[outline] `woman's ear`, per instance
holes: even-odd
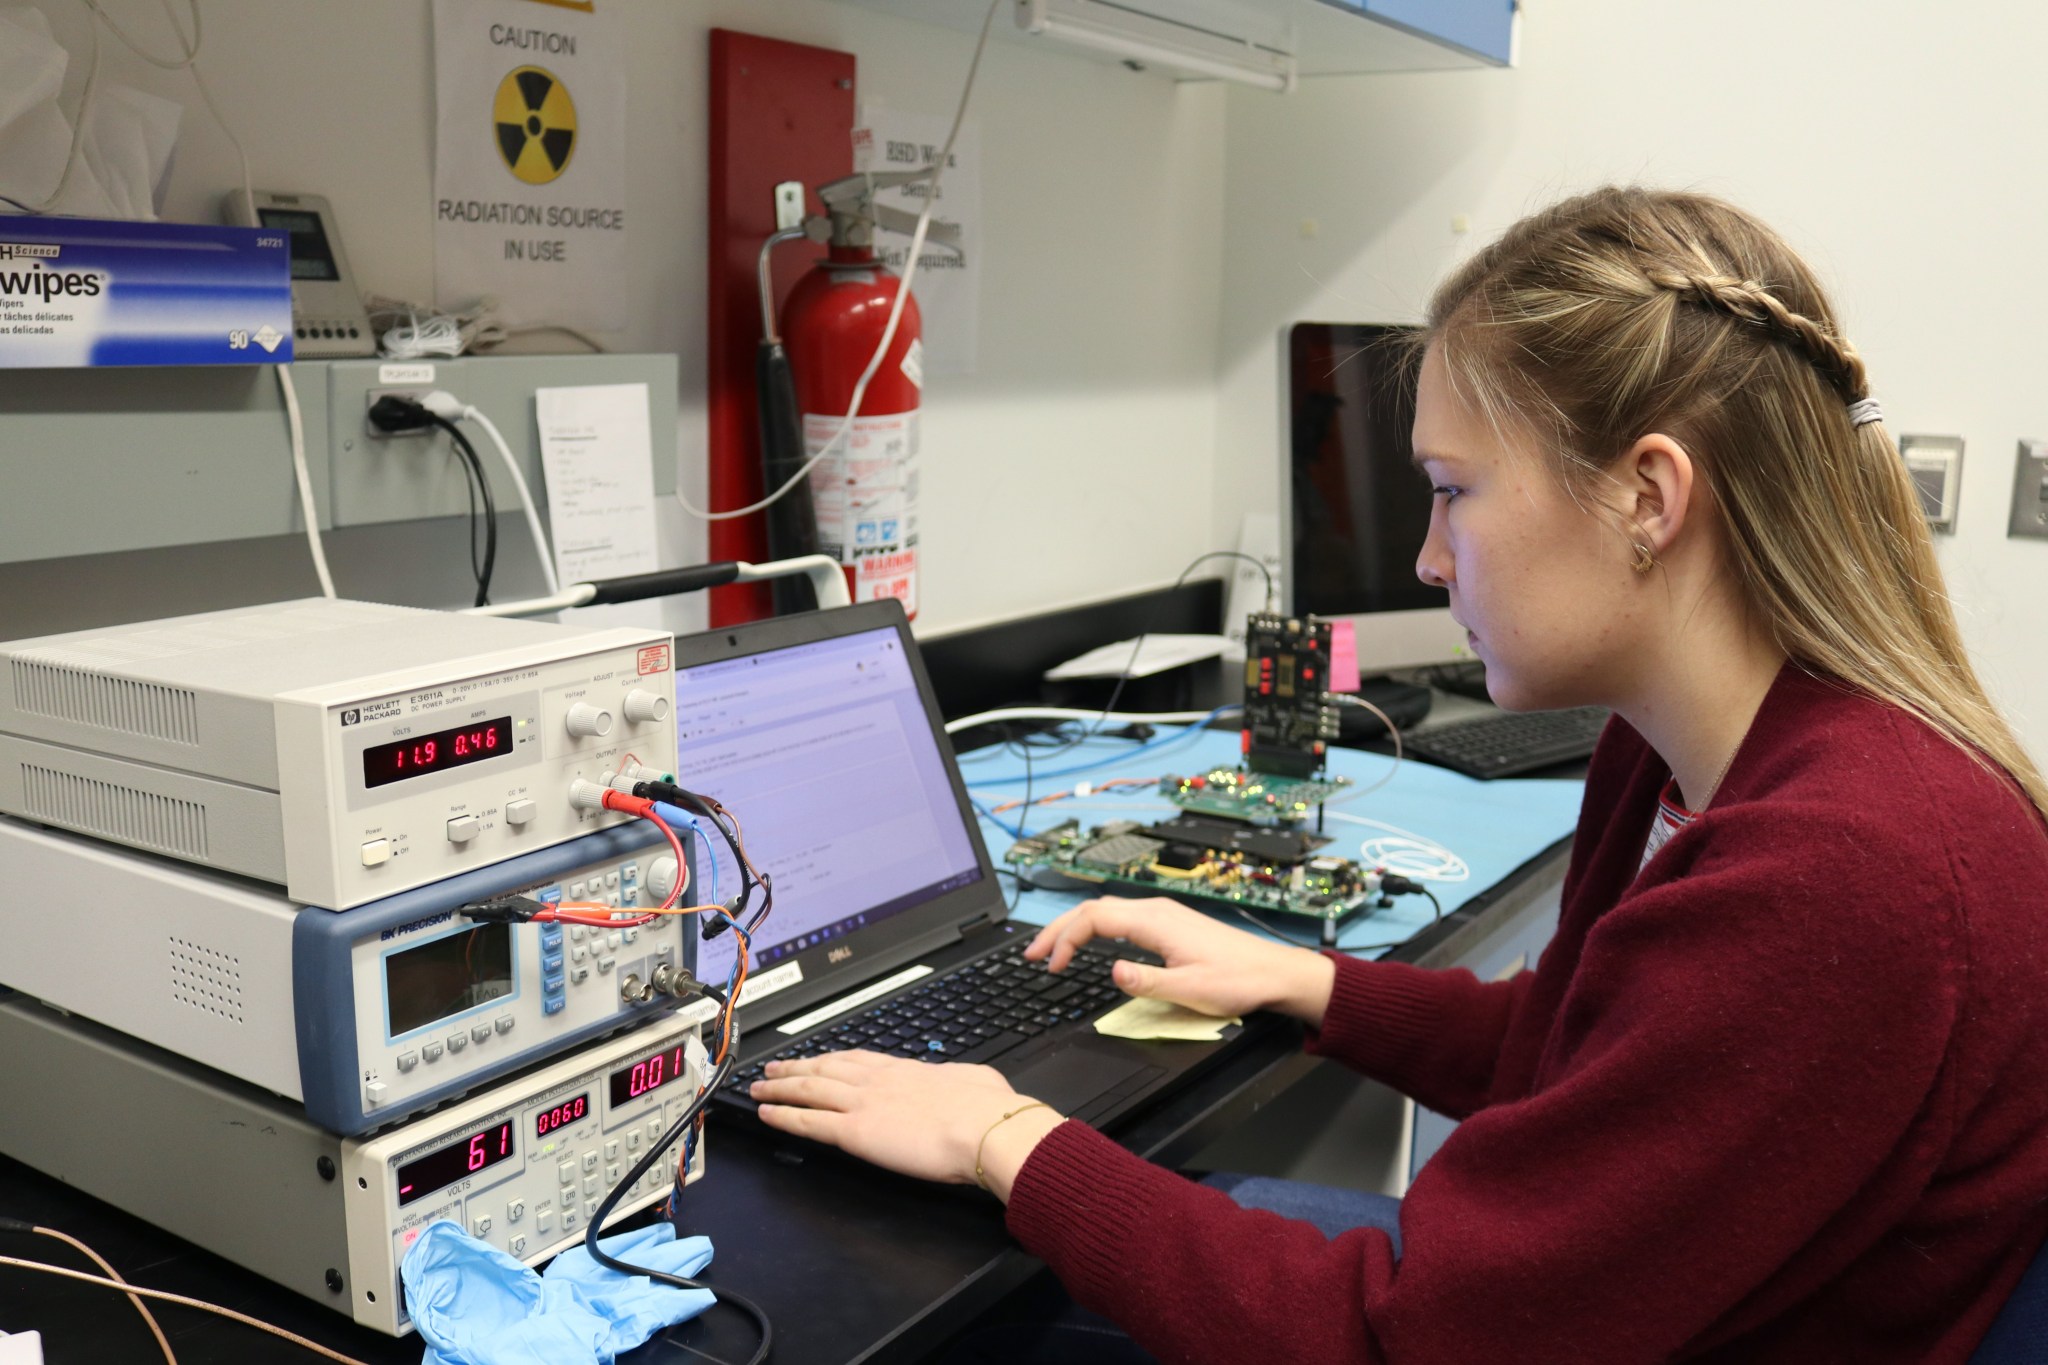
[[[1694,464],[1684,447],[1670,436],[1654,433],[1640,438],[1612,471],[1621,488],[1618,510],[1653,557],[1663,559],[1678,539],[1694,506]]]

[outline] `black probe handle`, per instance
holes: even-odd
[[[642,600],[702,590],[738,581],[740,566],[735,560],[601,580],[590,584],[596,590],[590,604],[610,604]]]

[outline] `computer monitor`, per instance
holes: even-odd
[[[1428,480],[1412,465],[1411,432],[1420,355],[1414,326],[1302,322],[1287,327],[1282,344],[1283,438],[1282,550],[1290,612],[1353,622],[1359,666],[1364,674],[1470,659],[1465,633],[1450,617],[1447,592],[1426,585],[1416,576],[1416,561],[1427,534],[1431,506]]]

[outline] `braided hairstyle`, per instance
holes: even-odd
[[[1865,367],[1858,352],[1828,326],[1791,309],[1760,282],[1723,275],[1687,273],[1651,267],[1644,272],[1650,283],[1706,308],[1715,310],[1769,333],[1774,341],[1796,349],[1836,391],[1846,406],[1869,396]]]
[[[1743,607],[1796,664],[1904,708],[2014,783],[2048,816],[2048,786],[1986,695],[1965,653],[1915,491],[1891,438],[1878,421],[1855,425],[1848,407],[1870,395],[1866,369],[1809,266],[1772,230],[1740,209],[1705,195],[1608,186],[1524,218],[1453,274],[1432,299],[1425,339],[1440,350],[1454,395],[1503,434],[1523,435],[1549,454],[1567,490],[1582,496],[1644,435],[1661,432],[1686,447],[1707,505],[1718,518]]]

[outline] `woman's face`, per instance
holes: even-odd
[[[1451,615],[1468,631],[1472,649],[1485,664],[1488,690],[1496,703],[1512,711],[1613,703],[1633,672],[1638,608],[1626,541],[1596,511],[1573,500],[1539,450],[1518,439],[1508,443],[1455,396],[1438,346],[1430,346],[1421,370],[1413,437],[1414,456],[1433,486],[1430,528],[1416,568],[1423,581],[1449,589]]]

